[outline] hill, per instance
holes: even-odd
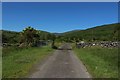
[[[88,41],[97,40],[107,41],[112,40],[118,40],[118,33],[120,30],[119,31],[120,25],[120,24],[116,23],[115,24],[111,24],[98,26],[84,30],[77,30],[66,32],[62,35],[67,39],[70,38],[71,39],[84,40]]]
[[[74,30],[62,33],[52,33],[44,31],[39,30],[37,31],[40,31],[39,36],[40,34],[40,39],[43,40],[47,40],[52,39],[53,35],[59,36],[56,38],[60,39],[60,41],[64,40],[65,41],[70,41],[74,40],[79,41],[79,40],[92,41],[113,41],[120,40],[120,36],[118,36],[118,34],[120,31],[120,24],[118,23],[113,23],[115,24],[110,24],[98,26],[84,30]],[[0,30],[0,34],[3,34],[1,35],[0,36],[2,36],[2,43],[11,43],[9,44],[14,43],[12,44],[16,43],[19,43],[20,39],[20,32],[10,31],[4,30]]]
[[[20,32],[11,31],[5,30],[1,30],[2,34],[2,43],[15,43],[19,42],[19,38]]]
[[[0,30],[0,32],[2,35],[0,35],[1,36],[2,36],[2,43],[11,43],[9,44],[19,43],[20,41],[20,37],[21,39],[20,34],[21,32],[10,31],[6,30]],[[46,40],[50,37],[51,33],[45,31],[37,30],[40,31],[39,36],[40,34],[40,39],[45,40]]]

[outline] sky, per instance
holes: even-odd
[[[2,5],[2,28],[3,30],[18,31],[18,32],[23,30],[25,27],[30,26],[36,29],[41,30],[42,30],[54,33],[55,32],[60,33],[72,30],[76,30],[77,29],[81,30],[97,26],[107,24],[117,23],[118,21],[118,3],[116,2],[3,2]]]

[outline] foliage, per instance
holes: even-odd
[[[84,30],[78,30],[67,32],[66,32],[63,34],[61,34],[65,37],[64,38],[67,42],[70,41],[78,41],[82,40],[91,41],[113,41],[120,40],[118,36],[118,32],[120,32],[120,28],[119,30],[120,26],[120,24],[116,23],[117,24],[112,24],[99,26],[91,28]]]
[[[48,32],[44,31],[40,31],[40,34],[39,32],[40,38],[39,36],[40,40],[46,40],[44,41],[51,40],[51,36],[52,34]]]
[[[21,32],[17,32],[11,31],[2,30],[2,39],[3,43],[8,43],[12,44],[19,43],[19,42],[22,43],[24,42],[25,44],[23,45],[32,45],[36,43],[38,42],[36,41],[42,40],[46,41],[50,40],[53,41],[53,45],[54,43],[54,41],[61,42],[78,42],[82,40],[87,41],[120,41],[120,36],[118,35],[120,31],[120,24],[118,23],[114,23],[116,24],[112,24],[106,25],[98,26],[84,30],[76,30],[63,33],[52,33],[44,31],[39,30],[35,30],[35,29],[31,27],[27,27],[26,29]]]
[[[1,35],[2,34],[1,38],[2,36],[2,43],[12,43],[10,44],[18,43],[20,38],[19,34],[20,36],[20,33],[18,32],[10,31],[4,30],[0,30],[2,31]]]
[[[23,30],[24,31],[18,32],[13,31],[1,30],[0,33],[1,35],[0,36],[2,37],[2,41],[3,43],[12,44],[18,44],[19,43],[25,45],[23,46],[27,45],[25,46],[31,46],[37,43],[38,41],[39,43],[39,40],[47,41],[50,40],[55,40],[56,36],[54,34],[44,31],[39,30],[35,30],[35,29],[31,27],[28,27]]]
[[[27,45],[25,46],[33,46],[38,40],[39,42],[39,35],[37,34],[37,30],[35,30],[35,29],[31,27],[28,27],[24,29],[21,33],[21,39],[20,43],[23,43]]]

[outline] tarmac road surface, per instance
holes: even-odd
[[[60,47],[64,49],[57,50],[50,56],[44,61],[43,60],[42,64],[36,65],[38,66],[34,69],[36,70],[34,71],[30,74],[29,78],[91,78],[90,74],[88,73],[86,68],[82,63],[77,57],[74,53],[73,51],[68,49],[67,51],[67,48],[71,48],[70,44],[67,43],[63,45]]]

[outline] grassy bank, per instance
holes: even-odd
[[[2,71],[3,69],[2,76],[4,78],[11,78],[15,77],[13,78],[23,77],[27,75],[34,64],[35,64],[41,60],[46,56],[52,53],[53,49],[52,50],[49,46],[45,46],[43,47],[38,48],[34,48],[18,49],[15,48],[15,49],[12,48],[13,51],[7,52],[9,51],[3,51],[3,57],[2,61],[3,59],[3,63],[2,67],[3,65],[2,69],[3,67]]]
[[[0,45],[0,80],[2,77],[2,47]]]
[[[90,48],[85,48],[77,49],[75,48],[74,50],[77,56],[80,58],[87,68],[89,73],[93,76],[91,77],[100,78],[118,78],[118,49],[114,48],[112,49],[97,47],[92,47]]]

